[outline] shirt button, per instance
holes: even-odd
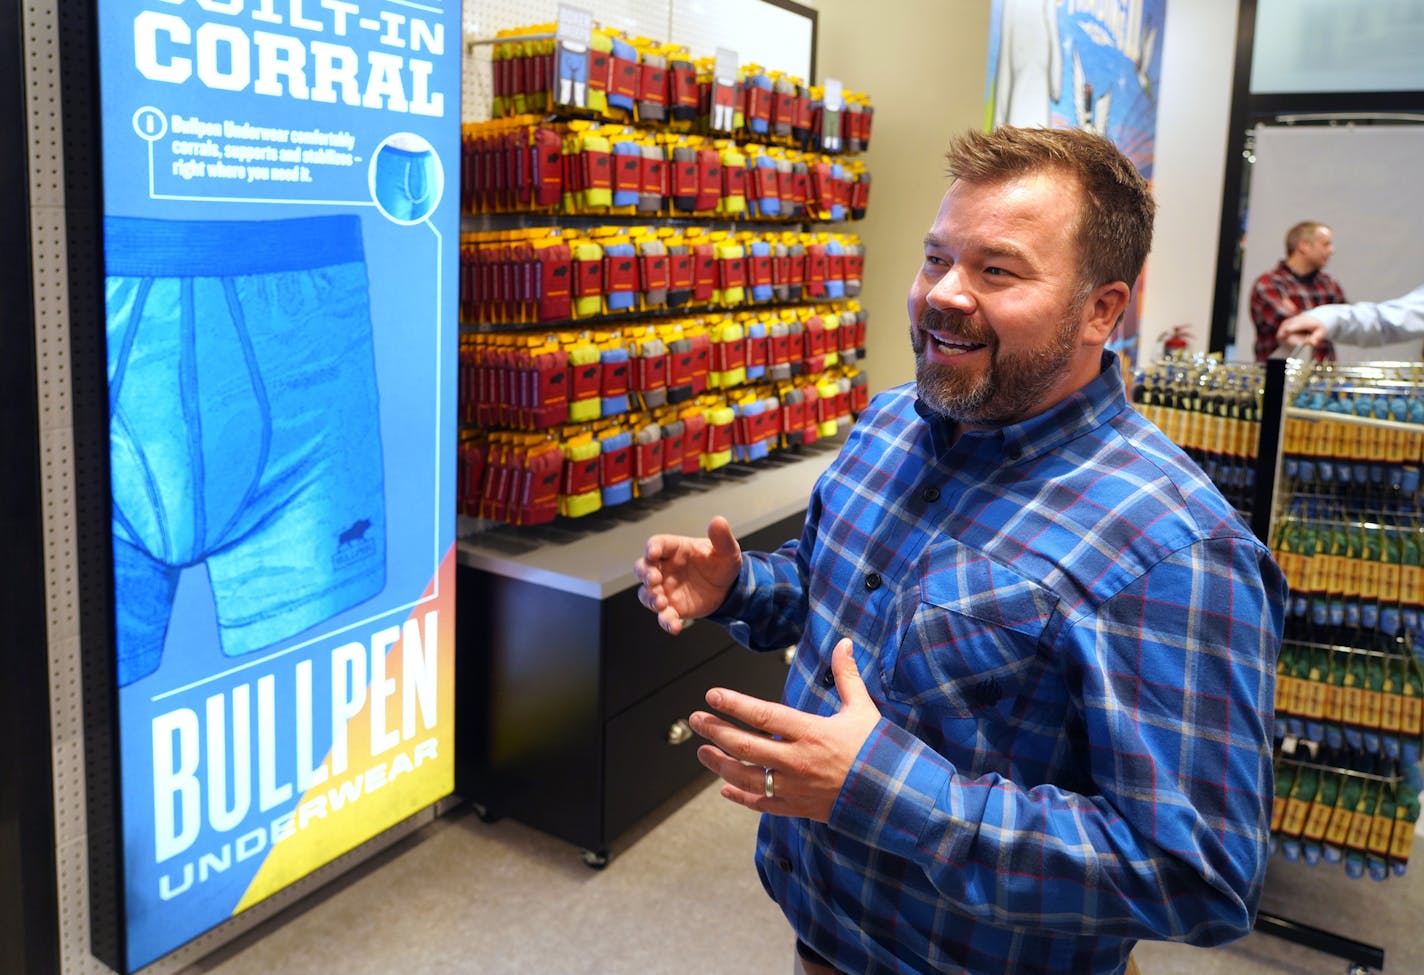
[[[881,587],[882,581],[881,577],[875,573],[871,573],[865,578],[864,586],[867,591],[874,591]]]
[[[774,862],[777,867],[784,872],[790,872],[792,869],[792,861],[788,858],[783,856],[775,858]]]
[[[925,488],[922,492],[922,499],[928,503],[933,503],[939,500],[940,496],[940,490],[936,487],[931,486]]]
[[[992,677],[978,683],[972,690],[971,695],[974,702],[980,706],[988,706],[997,702],[1002,695],[998,682]]]
[[[823,687],[830,688],[835,685],[835,679],[833,671],[830,667],[827,667],[820,677],[820,682]]]
[[[1017,448],[1014,448],[1009,451],[1007,455],[1008,459],[1012,462],[1016,462],[1022,458],[1022,451]]]

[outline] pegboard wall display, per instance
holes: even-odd
[[[525,23],[468,41],[471,49],[488,48],[489,121],[465,123],[462,187],[460,511],[464,536],[497,524],[528,526],[586,515],[659,493],[684,477],[760,460],[835,433],[865,406],[869,386],[857,363],[864,354],[865,313],[858,303],[864,254],[857,236],[836,226],[865,216],[871,176],[857,157],[868,145],[872,112],[868,97],[830,81],[825,86],[741,60],[735,48],[743,37],[765,35],[746,10],[713,56],[696,56],[684,45],[594,21],[564,7],[557,23]]]
[[[787,0],[660,0],[586,0],[575,5],[590,14],[596,22],[633,37],[659,38],[685,47],[694,55],[713,55],[719,47],[737,51],[742,63],[754,63],[811,81],[815,80],[815,42],[816,10]],[[557,0],[465,0],[463,21],[466,49],[463,89],[463,120],[478,121],[490,119],[493,96],[489,46],[483,43],[501,31],[532,24],[555,23],[562,4]]]

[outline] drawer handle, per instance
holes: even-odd
[[[669,727],[666,736],[666,743],[673,746],[684,744],[693,737],[693,732],[688,721],[680,718]]]

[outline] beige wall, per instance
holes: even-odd
[[[862,302],[868,313],[867,358],[863,364],[873,392],[913,379],[914,367],[909,342],[904,299],[923,254],[921,242],[947,186],[943,154],[953,133],[982,125],[990,2],[986,0],[813,0],[819,23],[816,82],[837,77],[847,89],[868,92],[875,109],[871,145],[865,160],[873,179],[867,219],[847,225],[867,247]]]

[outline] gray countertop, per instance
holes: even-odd
[[[556,524],[523,528],[499,526],[464,537],[458,543],[458,564],[491,573],[602,600],[636,584],[633,567],[651,533],[705,535],[707,524],[716,514],[726,516],[739,538],[804,511],[817,476],[830,464],[844,439],[823,440],[797,453],[778,452],[752,465],[734,465],[683,480],[676,489],[574,520],[562,519]]]

